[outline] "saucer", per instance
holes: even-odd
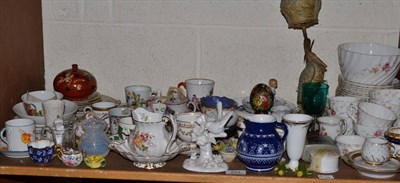
[[[346,163],[354,168],[362,175],[373,178],[382,179],[393,177],[397,172],[400,172],[400,161],[397,160],[393,158],[383,164],[378,166],[374,166],[367,163],[362,159],[360,150],[358,150],[349,153],[342,157],[343,159]]]
[[[28,151],[12,151],[4,150],[0,150],[0,153],[4,154],[6,157],[13,158],[25,158],[29,157],[29,155]]]
[[[297,111],[297,107],[292,103],[280,97],[276,96],[275,95],[274,104],[273,106],[285,106],[290,108],[291,110],[291,112],[293,112]],[[253,114],[254,112],[251,106],[250,99],[250,97],[244,97],[242,100],[242,104],[244,109],[249,113]]]

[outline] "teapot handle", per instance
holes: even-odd
[[[166,147],[166,151],[165,149],[166,154],[174,153],[176,152],[172,152],[171,149],[172,146],[175,141],[177,133],[177,124],[172,115],[170,114],[167,116],[163,116],[163,118],[167,118],[169,122],[170,121],[171,121],[172,127],[172,134],[170,138]]]
[[[275,127],[280,128],[284,130],[284,136],[283,134],[282,138],[280,138],[282,144],[284,141],[285,141],[288,134],[288,129],[286,124],[285,123],[275,122],[273,123],[275,123]]]

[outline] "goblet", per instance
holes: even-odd
[[[316,122],[317,118],[321,116],[325,110],[328,98],[328,91],[329,87],[326,83],[310,82],[308,83],[303,83],[301,88],[302,104],[305,113],[313,117],[314,118],[313,122],[310,127],[310,129],[318,129],[314,126]]]

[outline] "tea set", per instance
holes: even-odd
[[[390,173],[385,178],[399,170],[400,164],[398,159],[399,145],[396,135],[400,135],[399,130],[394,130],[394,137],[390,140],[384,138],[387,130],[392,128],[397,119],[397,114],[382,106],[356,97],[342,96],[329,97],[325,115],[317,118],[299,112],[294,104],[278,96],[276,88],[260,83],[254,87],[250,96],[239,99],[213,95],[214,81],[209,79],[193,78],[180,83],[175,87],[171,87],[167,96],[162,96],[159,90],[153,91],[150,86],[136,85],[125,87],[126,105],[107,101],[97,101],[84,107],[79,117],[77,107],[68,107],[73,101],[63,99],[61,95],[55,92],[36,102],[42,103],[43,111],[30,114],[42,115],[44,126],[38,126],[34,117],[26,118],[20,117],[6,122],[6,127],[1,131],[0,136],[7,146],[7,150],[0,151],[7,156],[15,158],[31,157],[36,164],[46,164],[56,157],[66,166],[75,167],[83,163],[91,168],[100,168],[106,166],[106,157],[111,149],[133,163],[135,167],[147,169],[161,168],[170,160],[181,154],[189,155],[182,165],[185,170],[197,172],[223,172],[229,169],[229,163],[224,161],[221,156],[212,151],[212,147],[218,139],[237,137],[237,157],[249,171],[262,172],[269,172],[281,161],[286,161],[282,157],[287,154],[286,167],[295,170],[303,160],[320,169],[314,171],[322,173],[334,173],[339,169],[331,163],[338,163],[338,157],[343,158],[345,162],[367,176],[381,178],[375,174],[383,168]],[[316,123],[321,136],[326,136],[334,140],[335,144],[309,144],[306,137],[311,123]],[[13,120],[20,120],[16,126],[24,126],[23,135],[28,143],[14,142],[22,128],[18,127],[18,131],[13,130]],[[379,133],[363,133],[370,128],[383,130]],[[70,112],[75,110],[76,118],[65,117],[65,113]],[[358,165],[367,163],[375,168],[367,171],[365,166]],[[378,147],[367,145],[370,140],[374,142],[369,144],[385,144]],[[370,159],[378,155],[384,158],[379,160]],[[33,105],[24,111],[28,116]],[[322,163],[317,165],[316,158],[320,158]],[[7,155],[7,151],[15,152],[14,155]],[[311,157],[304,158],[304,151]],[[337,156],[332,156],[332,151],[337,152]],[[36,91],[23,95],[34,95]]]

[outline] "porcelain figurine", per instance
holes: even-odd
[[[218,117],[208,117],[204,114],[197,117],[196,122],[197,123],[193,131],[192,136],[192,141],[196,142],[200,149],[200,153],[198,157],[196,154],[191,154],[190,158],[185,160],[182,167],[190,171],[201,172],[223,172],[229,169],[228,165],[224,162],[220,155],[213,155],[212,150],[211,143],[216,144],[215,137],[226,137],[227,135],[224,131],[224,127],[233,113],[233,111],[228,112],[226,115],[221,115],[222,111],[218,111]],[[221,110],[222,106],[221,102],[218,102],[219,108]],[[214,119],[216,120],[209,120]]]
[[[112,150],[116,151],[129,160],[133,161],[133,165],[140,168],[151,169],[159,168],[165,165],[167,160],[174,158],[180,151],[184,150],[184,147],[176,141],[177,129],[177,125],[175,120],[172,115],[166,116],[159,113],[154,113],[142,108],[138,108],[132,111],[132,116],[136,125],[135,128],[126,140],[116,141],[111,142],[109,146]],[[166,129],[167,122],[171,122],[172,126],[171,132]]]

